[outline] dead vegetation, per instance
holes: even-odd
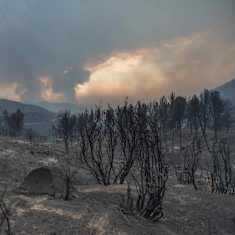
[[[231,150],[231,128],[227,105],[218,94],[205,91],[200,97],[194,96],[188,100],[182,97],[175,97],[173,93],[169,99],[163,97],[160,102],[129,104],[125,102],[123,106],[105,108],[97,107],[92,110],[81,113],[76,116],[69,113],[61,114],[54,127],[54,138],[53,143],[40,143],[18,140],[13,143],[12,139],[2,139],[0,145],[4,146],[0,155],[4,162],[7,171],[1,175],[1,179],[7,183],[12,180],[15,184],[12,189],[17,188],[30,171],[42,167],[57,167],[60,172],[59,177],[63,186],[59,196],[55,193],[46,193],[41,202],[41,196],[24,195],[20,192],[13,190],[10,198],[17,197],[23,205],[17,205],[14,210],[12,219],[6,204],[1,199],[2,224],[15,234],[68,234],[62,229],[51,228],[48,224],[44,227],[42,223],[43,217],[52,220],[52,216],[57,217],[53,222],[59,221],[66,225],[65,231],[70,226],[69,234],[125,234],[182,234],[232,234],[234,214],[229,208],[234,195],[233,157]],[[81,186],[81,179],[88,176],[93,177],[93,181],[86,181],[96,185],[88,186]],[[222,225],[225,221],[212,215],[217,212],[230,221],[227,229]],[[28,228],[32,218],[36,228]],[[18,221],[25,221],[25,229]],[[223,199],[223,203],[217,209],[217,204]],[[195,206],[199,203],[203,204],[205,208]],[[20,233],[19,227],[26,231],[26,233]],[[10,223],[14,221],[13,230]],[[14,177],[18,178],[17,184]]]

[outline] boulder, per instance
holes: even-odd
[[[20,187],[20,191],[33,195],[42,195],[46,194],[49,195],[54,196],[57,194],[63,194],[64,190],[64,183],[63,178],[61,172],[58,168],[52,167],[54,168],[45,167],[41,167],[33,170],[26,176],[23,182]]]

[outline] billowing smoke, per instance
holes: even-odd
[[[52,79],[46,75],[42,75],[44,76],[39,77],[39,81],[41,86],[40,88],[41,94],[40,92],[40,96],[44,101],[51,102],[63,102],[65,98],[63,93],[55,92],[54,89],[54,83]]]
[[[126,96],[134,99],[143,97],[150,98],[159,96],[164,91],[175,90],[186,94],[205,86],[213,86],[234,76],[233,52],[234,32],[234,16],[235,2],[231,0],[224,1],[216,0],[180,0],[175,1],[169,0],[150,1],[134,0],[104,0],[100,1],[86,0],[49,0],[45,1],[31,0],[0,0],[0,79],[1,97],[27,101],[76,101],[86,103],[96,102],[100,99],[104,102],[118,102]],[[201,39],[194,39],[198,32],[208,32],[210,28],[209,36],[199,33]],[[47,85],[39,79],[45,76],[49,79]],[[121,71],[116,71],[118,66]]]
[[[149,100],[168,94],[173,91],[181,95],[188,95],[199,92],[205,88],[213,88],[230,79],[234,76],[235,70],[235,42],[229,42],[223,38],[223,40],[215,39],[215,35],[209,32],[180,38],[167,42],[156,48],[150,48],[132,52],[115,53],[103,61],[85,68],[90,72],[89,80],[82,84],[78,84],[75,88],[77,102],[93,104],[97,102],[108,103],[120,103],[124,101],[125,97],[129,97],[130,100],[148,99]]]

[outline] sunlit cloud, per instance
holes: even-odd
[[[94,101],[108,102],[112,103],[117,102],[127,96],[131,99],[137,96],[137,95],[142,98],[148,98],[152,97],[152,86],[161,88],[165,79],[167,79],[159,67],[154,63],[156,50],[149,50],[146,49],[133,52],[124,52],[111,55],[111,57],[96,65],[85,67],[90,73],[89,81],[82,84],[78,84],[75,88],[75,92],[78,102],[87,103],[94,103]],[[142,91],[142,94],[139,92]]]
[[[1,91],[0,98],[2,98],[17,101],[22,101],[24,95],[26,91],[26,89],[19,84],[20,83],[14,82],[12,83],[0,83],[0,89]]]
[[[212,33],[207,32],[192,35],[188,37],[179,37],[170,41],[163,43],[159,46],[152,48],[147,48],[139,50],[114,53],[101,61],[86,65],[84,69],[88,71],[90,75],[88,81],[82,84],[77,84],[74,89],[77,101],[81,103],[92,104],[100,102],[107,103],[121,103],[127,96],[132,101],[138,100],[155,99],[168,94],[173,91],[180,95],[188,96],[195,92],[198,92],[205,88],[213,88],[233,78],[235,71],[235,43],[229,42],[225,40],[217,38]]]
[[[40,77],[39,76],[39,81],[41,86],[40,95],[42,100],[49,102],[60,102],[64,101],[65,98],[63,93],[55,92],[53,86],[53,81],[48,75],[44,75]]]

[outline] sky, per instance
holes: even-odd
[[[0,97],[19,101],[32,102],[46,101],[51,102],[75,102],[79,104],[120,103],[124,101],[127,96],[130,101],[156,99],[163,95],[167,95],[172,91],[179,95],[189,96],[206,88],[214,88],[235,77],[235,0],[229,0],[101,0],[97,1],[87,0],[0,0]]]

